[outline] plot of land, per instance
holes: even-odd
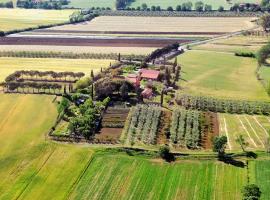
[[[241,199],[241,189],[246,180],[245,169],[210,161],[194,162],[182,162],[175,164],[169,164],[155,163],[142,159],[124,156],[109,156],[95,156],[89,167],[73,192],[71,199],[125,199],[128,197],[130,199],[184,199],[186,200],[193,199]],[[217,180],[230,180],[230,184],[226,184]]]
[[[71,0],[67,7],[72,8],[72,7],[77,8],[91,8],[93,7],[98,8],[96,7],[104,8],[102,7],[106,8],[108,7],[112,9],[115,7],[115,1],[113,0]]]
[[[102,16],[96,18],[90,22],[81,23],[74,25],[66,25],[58,27],[54,27],[46,30],[75,31],[101,31],[105,32],[110,31],[121,31],[133,33],[140,32],[156,32],[162,34],[163,32],[180,33],[190,33],[190,34],[207,32],[205,33],[217,33],[232,32],[241,30],[253,27],[255,25],[251,22],[253,18],[236,18],[204,17],[197,17],[195,21],[194,18],[190,17],[147,17],[107,16]]]
[[[243,135],[247,142],[249,143],[248,148],[251,149],[259,149],[264,150],[265,148],[265,144],[266,140],[269,136],[270,124],[270,118],[265,116],[258,116],[242,115],[220,114],[219,115],[220,129],[220,133],[221,135],[225,135],[227,136],[229,140],[228,145],[228,150],[239,150],[241,149],[239,144],[235,141],[236,139],[240,134]]]
[[[64,71],[83,72],[86,74],[90,74],[91,70],[98,73],[101,68],[105,68],[109,66],[110,62],[112,63],[115,61],[111,60],[105,60],[83,59],[67,59],[33,58],[1,58],[0,61],[0,81],[3,81],[7,76],[15,71],[20,70],[28,70],[51,71]]]
[[[3,31],[8,31],[16,29],[21,29],[33,27],[37,27],[39,25],[57,24],[58,23],[65,22],[69,21],[69,16],[75,11],[73,10],[50,10],[28,9],[5,9],[1,8],[0,11],[0,30]]]
[[[227,53],[204,51],[189,51],[178,57],[178,61],[182,66],[183,73],[181,77],[185,80],[180,81],[180,86],[183,87],[183,91],[197,95],[207,95],[224,98],[235,99],[262,100],[269,101],[269,98],[261,83],[255,78],[255,72],[257,65],[256,59],[237,57],[232,54]]]
[[[135,7],[140,6],[144,3],[145,3],[149,6],[147,7],[156,6],[161,6],[161,8],[166,9],[170,6],[174,7],[174,9],[175,9],[177,5],[182,5],[182,3],[186,3],[188,1],[182,0],[142,0],[136,0],[132,5],[131,7],[137,8]],[[238,3],[257,3],[257,1],[255,0],[243,0],[245,1],[235,0],[230,1],[222,0],[207,0],[202,2],[205,4],[212,5],[213,10],[214,9],[218,9],[220,7],[218,6],[222,6],[226,9],[229,9],[233,4]],[[197,1],[196,0],[192,0],[189,2],[193,2],[193,7]],[[228,3],[229,2],[231,3]]]

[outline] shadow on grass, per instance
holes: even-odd
[[[239,160],[236,160],[232,157],[228,155],[224,155],[223,157],[219,157],[218,160],[227,164],[232,165],[236,167],[244,168],[245,167],[245,163]]]

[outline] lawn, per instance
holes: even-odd
[[[219,114],[219,122],[220,134],[222,135],[226,135],[229,141],[227,146],[229,151],[230,150],[241,150],[240,145],[235,141],[236,139],[240,134],[244,136],[245,140],[249,143],[248,148],[248,149],[253,150],[264,150],[265,148],[265,144],[266,140],[269,136],[270,126],[270,118],[266,116],[257,116],[243,115],[223,114]]]
[[[105,68],[109,66],[110,62],[112,63],[115,61],[111,60],[106,60],[84,59],[65,59],[43,58],[1,58],[0,61],[0,81],[3,81],[5,78],[7,76],[15,71],[20,70],[31,70],[50,71],[54,71],[58,72],[62,71],[83,72],[86,74],[90,74],[91,70],[95,72],[99,72],[101,68]]]
[[[136,7],[143,5],[141,4],[145,3],[150,7],[154,5],[155,6],[161,6],[161,8],[166,9],[170,6],[171,6],[175,9],[177,5],[182,5],[182,3],[186,3],[188,1],[182,0],[142,0],[135,0],[134,3],[132,3],[131,7],[138,8]],[[219,1],[211,0],[203,1],[203,3],[210,5],[212,5],[213,10],[214,9],[218,9],[220,5],[221,7],[222,5],[225,9],[229,9],[234,3],[257,3],[257,1],[255,0],[246,0],[242,1],[238,0],[234,0],[230,1],[232,3],[230,4],[225,0],[217,0]],[[197,1],[198,0],[191,0],[190,2],[194,3],[193,4],[193,9],[194,7],[194,6]]]
[[[105,8],[110,7],[108,8],[114,9],[115,7],[115,1],[113,0],[71,0],[67,7],[71,8],[75,7],[73,8],[89,8],[96,7],[96,8],[98,7],[103,8],[103,7]]]
[[[261,67],[259,72],[263,80],[267,81],[265,82],[270,82],[270,67],[268,66],[263,66]]]
[[[267,94],[261,83],[256,79],[255,72],[257,65],[256,59],[239,57],[229,53],[191,50],[183,54],[178,57],[178,61],[182,66],[183,73],[182,77],[184,80],[180,81],[180,85],[183,89],[182,92],[197,95],[202,95],[206,96],[209,95],[215,97],[234,99],[258,100],[269,101],[270,99]]]
[[[89,167],[71,195],[71,199],[128,199],[156,199],[183,199],[187,200],[192,199],[240,199],[240,191],[246,180],[245,169],[235,167],[221,163],[210,161],[180,161],[179,163],[167,164],[157,161],[151,161],[140,158],[136,158],[132,157],[115,155],[95,155]],[[218,180],[226,180],[230,180],[230,184]]]
[[[53,97],[46,96],[22,95],[6,95],[0,94],[1,101],[0,102],[0,144],[1,148],[0,155],[0,199],[64,199],[68,194],[72,186],[87,164],[91,157],[92,153],[88,148],[66,145],[55,144],[45,140],[45,135],[53,124],[56,117],[56,105],[52,103]]]
[[[28,9],[10,9],[0,8],[0,30],[3,31],[8,31],[16,29],[22,29],[32,27],[36,27],[39,25],[57,24],[58,23],[65,22],[69,21],[69,16],[75,11],[73,10],[50,10]]]

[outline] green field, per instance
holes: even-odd
[[[114,9],[115,7],[115,1],[113,0],[71,0],[67,7],[82,8],[89,8],[96,7],[96,8],[98,7],[103,8],[103,7],[105,8],[110,7],[108,8]]]
[[[268,66],[263,66],[261,67],[259,72],[263,80],[266,80],[264,81],[269,82],[270,80],[270,67]]]
[[[180,81],[180,86],[183,87],[183,92],[198,95],[210,95],[214,97],[219,97],[223,98],[236,99],[261,100],[268,101],[270,100],[265,90],[260,82],[256,80],[255,72],[257,65],[256,59],[237,57],[232,54],[228,53],[195,50],[191,50],[178,57],[178,61],[182,66],[183,73],[181,77],[187,81]]]
[[[102,66],[103,69],[109,66],[110,62],[112,63],[115,61],[111,60],[106,60],[84,59],[65,59],[43,58],[1,58],[0,61],[0,81],[3,81],[7,76],[15,71],[20,70],[31,70],[50,71],[54,71],[58,72],[65,71],[79,72],[83,72],[86,74],[90,74],[91,70],[95,72],[99,72]]]
[[[69,21],[69,16],[75,11],[73,10],[50,10],[28,9],[10,9],[0,8],[0,30],[3,31],[8,31],[16,29],[21,29],[33,27],[37,27],[39,25],[57,24],[58,23],[65,22]]]
[[[265,144],[266,140],[269,136],[270,126],[270,118],[266,116],[257,116],[243,115],[223,114],[219,114],[219,122],[220,134],[222,135],[226,135],[229,141],[227,146],[229,151],[230,150],[241,150],[241,148],[239,144],[235,141],[236,139],[240,134],[244,136],[245,140],[249,143],[248,148],[248,149],[253,150],[264,150],[265,148]]]

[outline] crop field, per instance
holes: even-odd
[[[145,3],[149,6],[147,7],[155,6],[159,6],[164,9],[166,9],[170,6],[171,6],[175,9],[177,5],[182,5],[182,3],[186,3],[188,1],[182,0],[165,0],[167,1],[161,0],[135,0],[134,4],[133,2],[131,6],[131,7],[138,8],[136,7],[143,5],[141,4]],[[206,4],[212,5],[213,10],[214,9],[218,9],[220,5],[221,7],[222,5],[225,9],[229,9],[233,4],[238,3],[257,3],[257,1],[255,0],[247,0],[243,1],[235,0],[229,1],[232,3],[229,3],[225,0],[217,0],[219,1],[211,0],[203,1],[204,4]],[[194,0],[189,1],[192,2],[194,7],[194,4],[198,1]]]
[[[116,156],[104,155],[94,157],[89,167],[75,189],[71,196],[71,199],[125,199],[129,196],[129,199],[199,199],[240,199],[240,191],[246,180],[245,171],[244,169],[209,161],[196,162],[191,161],[172,164],[168,164],[145,160],[143,159],[125,156]],[[230,180],[230,184],[224,184],[217,181],[218,175],[221,180],[225,179]]]
[[[215,51],[230,52],[234,53],[235,52],[254,52],[254,53],[259,50],[262,46],[266,44],[268,40],[267,37],[249,36],[234,36],[229,38],[217,40],[204,44],[192,47],[192,49],[201,50]]]
[[[190,33],[190,34],[207,32],[205,33],[219,33],[232,32],[254,27],[253,26],[255,25],[251,22],[254,18],[247,18],[243,17],[239,18],[235,18],[207,17],[208,18],[201,17],[197,17],[195,21],[194,18],[190,17],[147,17],[107,16],[102,16],[94,19],[90,22],[81,23],[74,25],[66,25],[57,27],[53,27],[45,30],[62,31],[86,31],[84,32],[94,31],[111,32],[113,31],[122,32],[120,31],[133,33],[140,32],[155,32],[161,34],[165,32],[176,33]]]
[[[115,1],[113,0],[71,0],[69,4],[65,7],[74,8],[72,7],[77,8],[87,8],[98,7],[103,8],[103,7],[105,8],[110,7],[108,8],[114,9],[115,7]]]
[[[0,8],[0,30],[3,31],[8,31],[16,29],[22,29],[31,27],[35,27],[39,25],[55,24],[58,23],[65,22],[69,20],[69,16],[75,11],[73,10],[50,10],[28,9],[8,9]]]
[[[0,61],[0,81],[3,81],[7,76],[15,71],[22,70],[28,70],[51,71],[55,71],[57,72],[62,71],[83,72],[86,74],[90,74],[91,70],[95,72],[99,72],[101,68],[105,68],[109,66],[110,62],[112,63],[115,61],[111,60],[105,60],[83,59],[67,59],[35,58],[1,58]]]
[[[181,78],[185,80],[180,81],[180,86],[183,87],[183,92],[184,92],[196,95],[210,96],[231,99],[254,100],[260,100],[269,101],[269,98],[261,83],[255,78],[255,72],[257,65],[256,59],[239,57],[234,56],[233,54],[220,52],[201,51],[197,51],[189,51],[178,57],[178,61],[182,66],[183,73]]]
[[[0,164],[1,168],[0,173],[0,199],[63,199],[67,196],[70,189],[90,159],[92,154],[90,150],[85,148],[68,145],[64,145],[56,144],[45,141],[45,135],[53,124],[56,117],[56,105],[52,103],[53,97],[32,95],[8,95],[0,94],[1,101],[0,102],[0,143],[1,147],[0,156]]]
[[[264,150],[265,148],[265,144],[266,140],[269,136],[270,124],[270,117],[266,116],[261,116],[253,115],[255,116],[247,115],[241,115],[223,114],[219,114],[220,129],[220,133],[221,135],[225,135],[227,136],[229,141],[228,144],[228,150],[237,150],[241,149],[239,144],[235,141],[237,137],[241,134],[244,136],[245,140],[249,143],[248,148],[251,149],[259,149]]]

